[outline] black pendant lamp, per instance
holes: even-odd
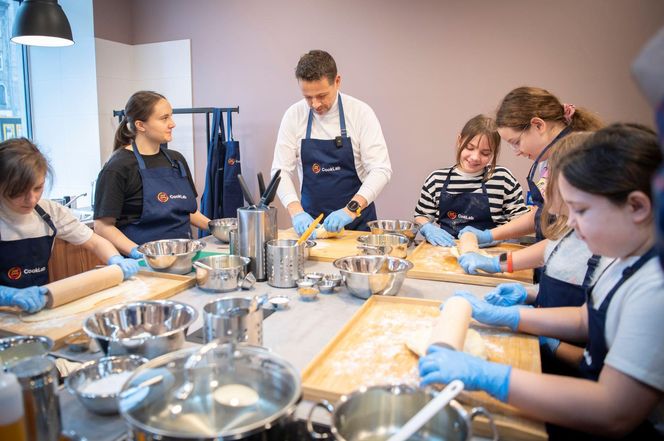
[[[56,0],[23,0],[19,7],[14,23],[11,40],[16,43],[27,45],[55,47],[62,46],[69,46],[74,44],[71,28],[68,20],[63,10]]]

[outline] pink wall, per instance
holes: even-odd
[[[479,0],[458,1],[440,0],[338,0],[333,2],[236,0],[144,0],[131,2],[133,44],[189,38],[192,43],[194,106],[241,106],[234,135],[241,141],[244,175],[269,171],[277,128],[286,108],[301,97],[293,73],[298,57],[313,47],[328,50],[336,58],[342,77],[342,90],[371,104],[381,121],[394,168],[392,180],[378,200],[379,217],[410,218],[422,182],[431,169],[452,164],[454,156],[453,142],[464,121],[478,112],[493,112],[502,97],[515,86],[530,85],[546,87],[565,101],[597,111],[606,121],[625,120],[651,124],[649,108],[631,79],[628,66],[646,40],[664,23],[664,3],[659,0],[599,0],[540,2],[517,0],[494,2]],[[498,161],[523,179],[530,163],[513,156],[507,147]],[[96,18],[105,21],[104,9],[113,7],[114,0],[95,0]],[[197,140],[197,168],[200,173],[205,165],[205,146],[201,135]],[[112,26],[104,25],[106,38],[112,39]]]

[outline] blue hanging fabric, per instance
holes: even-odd
[[[201,213],[210,219],[217,219],[221,217],[222,209],[222,188],[218,183],[218,175],[223,172],[225,153],[225,147],[223,144],[223,133],[222,114],[221,109],[217,108],[213,110],[213,117],[210,137],[208,141],[208,151],[205,188],[204,192],[201,198]],[[199,231],[199,238],[209,234],[207,231]]]
[[[237,217],[237,209],[243,206],[244,202],[238,176],[241,172],[241,166],[239,142],[233,139],[232,124],[232,112],[228,110],[227,117],[226,140],[224,144],[225,148],[225,156],[221,156],[224,161],[223,166],[223,208],[222,213],[224,218]]]

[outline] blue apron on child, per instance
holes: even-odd
[[[651,249],[637,260],[634,264],[624,270],[621,278],[609,292],[597,311],[593,306],[592,289],[587,289],[588,333],[588,340],[579,369],[582,378],[594,381],[598,381],[608,350],[605,338],[606,315],[611,301],[621,286],[652,258],[656,257],[655,249]],[[553,425],[547,425],[551,440],[604,440],[605,438]],[[636,441],[649,440],[660,440],[664,438],[656,430],[650,422],[645,420],[630,433],[619,439]]]
[[[160,154],[164,154],[170,163],[171,167],[160,167],[148,169],[134,142],[132,142],[132,149],[138,163],[143,189],[143,204],[141,218],[137,221],[119,228],[129,239],[140,245],[150,241],[166,239],[191,238],[190,214],[195,212],[197,208],[196,200],[184,166],[180,161],[173,161],[162,146],[160,146]]]
[[[589,258],[587,264],[587,268],[582,285],[578,285],[560,280],[550,276],[546,273],[546,263],[542,268],[538,294],[534,303],[536,307],[551,307],[582,306],[586,301],[586,289],[590,284],[593,275],[600,261],[600,256],[594,255]],[[552,251],[548,259],[549,262],[557,252],[562,242],[568,238],[574,232],[571,230],[558,242]]]
[[[0,240],[0,284],[15,288],[25,288],[33,286],[41,286],[48,283],[48,262],[50,258],[53,243],[57,230],[49,214],[37,204],[34,209],[49,227],[53,231],[52,235],[8,241]]]
[[[484,179],[481,184],[482,193],[474,192],[460,193],[454,194],[447,192],[447,188],[450,181],[453,168],[448,173],[443,187],[441,190],[439,201],[439,215],[438,222],[441,228],[456,237],[457,237],[460,230],[466,226],[471,226],[482,230],[495,228],[496,225],[491,216],[489,199]]]
[[[341,136],[334,139],[311,139],[311,131],[313,119],[313,113],[310,108],[305,138],[301,142],[301,156],[303,171],[302,194],[301,202],[304,210],[315,218],[320,212],[327,216],[332,212],[344,207],[355,195],[362,185],[356,171],[351,140],[347,135],[341,95],[338,95],[338,102]],[[377,219],[375,205],[372,203],[362,211],[360,215],[344,228],[351,230],[369,231],[367,222]]]

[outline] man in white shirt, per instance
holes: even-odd
[[[390,179],[392,171],[388,152],[380,124],[373,110],[365,103],[348,95],[339,93],[341,78],[337,71],[336,63],[329,53],[319,50],[312,50],[301,57],[296,68],[296,77],[304,98],[290,107],[285,113],[280,126],[272,166],[272,174],[281,169],[281,183],[277,193],[282,203],[288,210],[296,232],[301,235],[313,221],[313,216],[325,215],[324,228],[331,232],[338,232],[343,228],[368,231],[367,222],[376,219],[376,210],[373,202]],[[293,180],[296,169],[301,183],[301,201],[298,196]]]

